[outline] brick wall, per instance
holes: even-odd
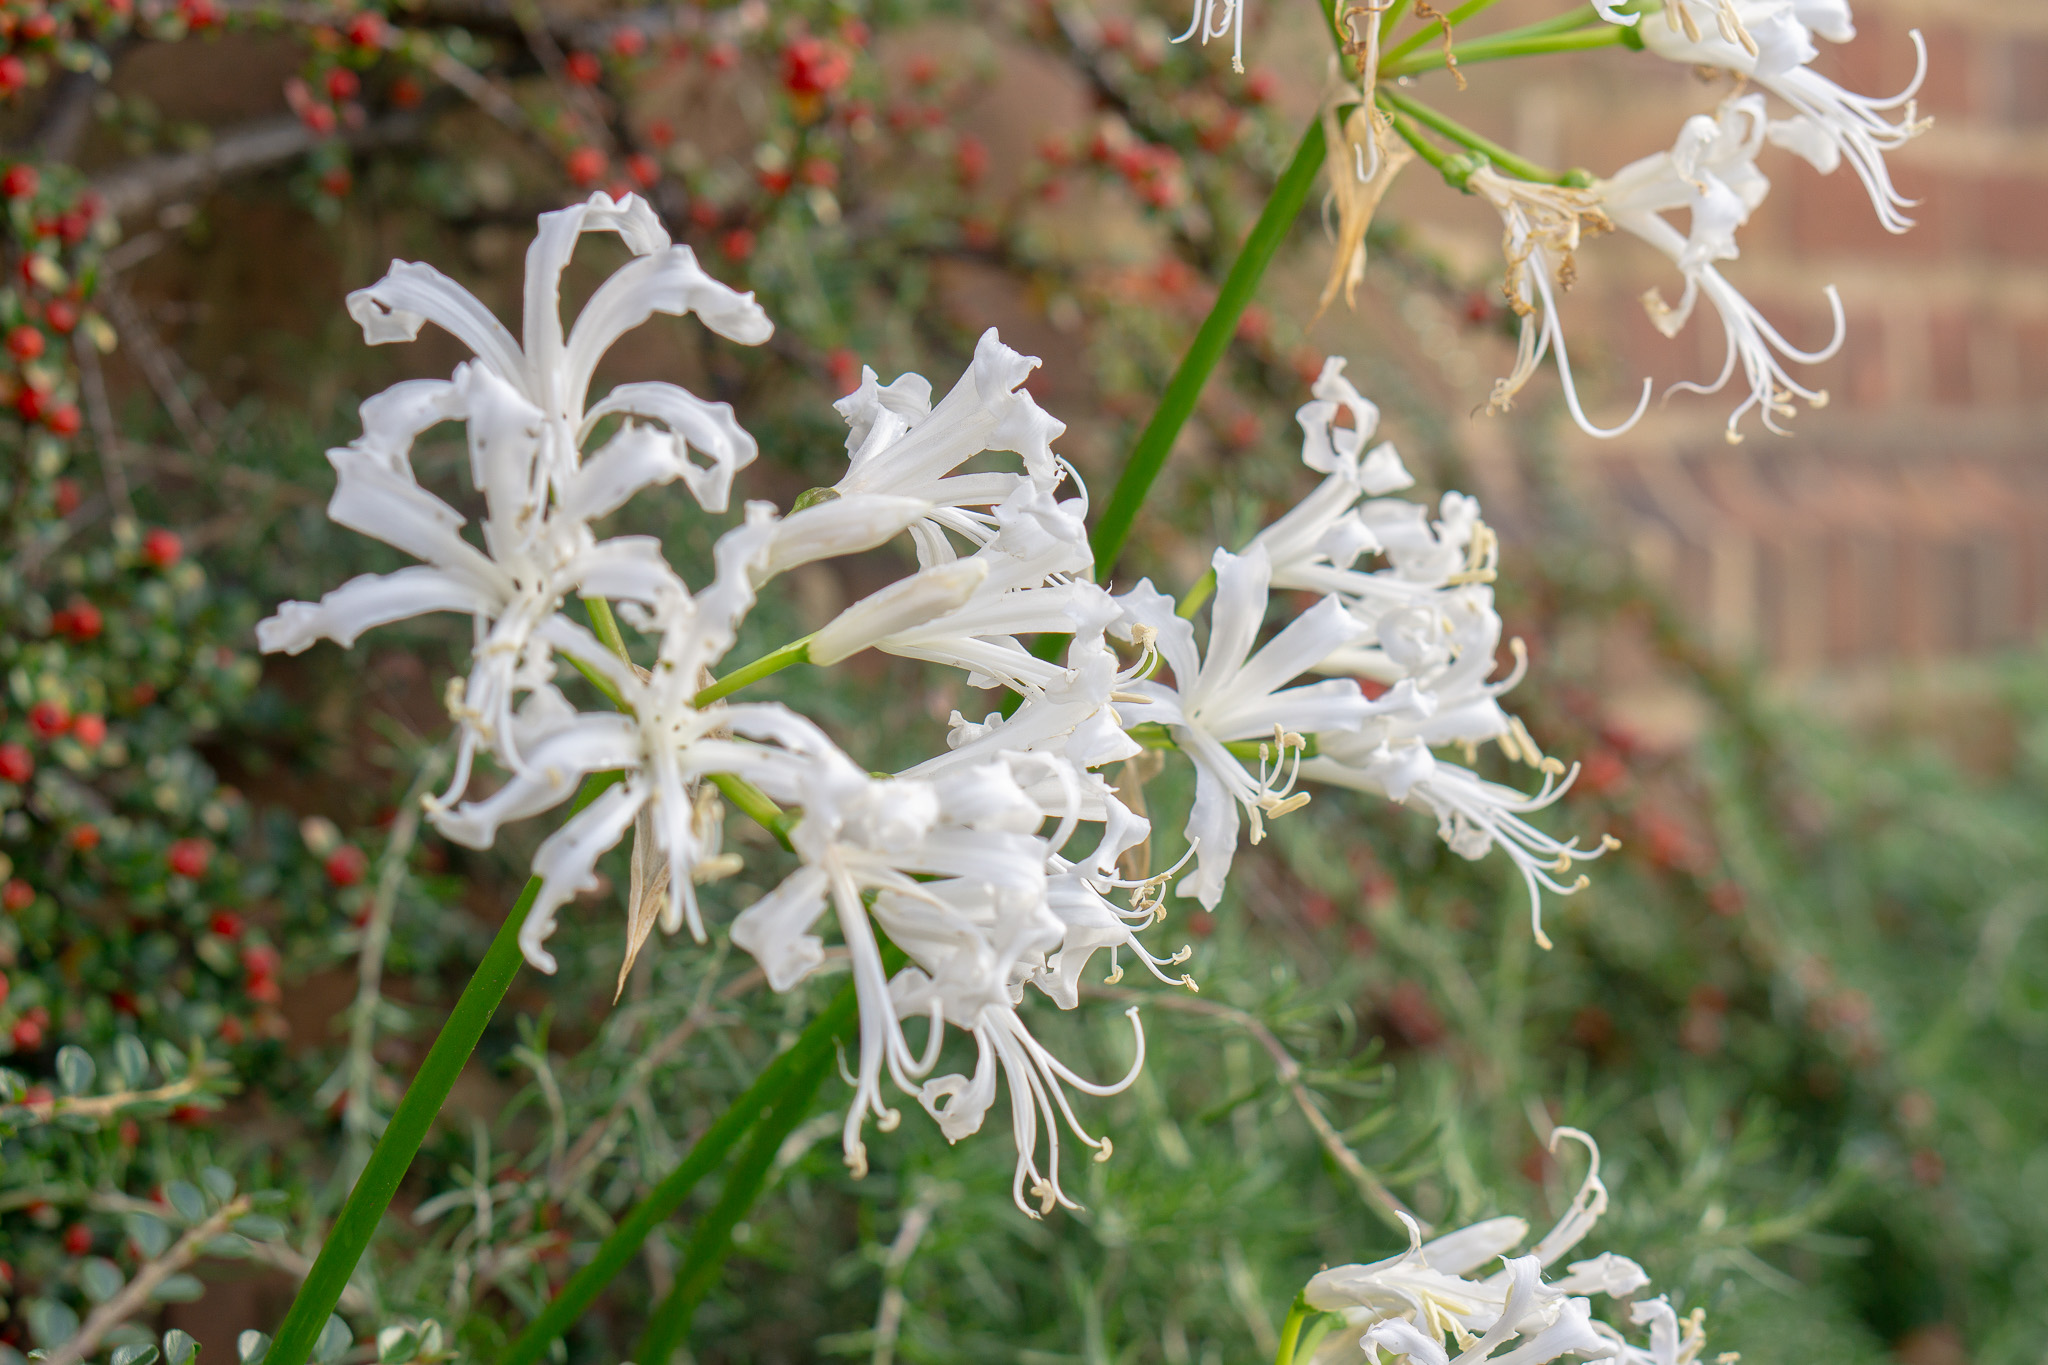
[[[1848,315],[1849,339],[1835,360],[1803,372],[1831,394],[1825,410],[1800,412],[1787,439],[1746,424],[1747,440],[1731,448],[1719,430],[1736,397],[1675,395],[1625,438],[1601,443],[1562,427],[1566,474],[1711,640],[1792,675],[1971,654],[2038,638],[2048,626],[2048,4],[2037,0],[1856,0],[1857,42],[1825,52],[1819,69],[1860,93],[1892,93],[1913,70],[1908,29],[1921,29],[1931,57],[1919,111],[1936,119],[1932,130],[1890,158],[1901,192],[1923,200],[1912,233],[1886,234],[1848,167],[1824,178],[1783,151],[1765,154],[1773,191],[1723,271],[1794,343],[1819,344],[1830,330],[1822,285],[1838,286]],[[1466,93],[1430,76],[1415,92],[1541,162],[1605,172],[1668,145],[1685,115],[1708,111],[1729,88],[1645,55],[1605,52],[1474,70]],[[1721,362],[1720,326],[1705,307],[1675,342],[1650,328],[1637,298],[1652,283],[1676,298],[1677,273],[1639,242],[1604,238],[1588,246],[1564,310],[1591,415],[1608,422],[1629,411],[1644,373],[1659,382],[1713,376]],[[1411,171],[1388,203],[1462,270],[1497,273],[1499,225],[1484,208]],[[1556,400],[1555,378],[1542,378],[1516,416],[1471,424],[1466,440],[1497,497],[1512,497],[1513,448],[1533,442],[1520,421]],[[1344,319],[1314,338],[1332,350],[1359,345],[1401,307],[1383,291],[1381,314]],[[1554,13],[1554,4],[1508,0],[1496,9],[1502,27]],[[1483,402],[1485,385],[1455,384],[1439,365],[1445,402]],[[1483,373],[1501,373],[1505,345],[1478,341]]]

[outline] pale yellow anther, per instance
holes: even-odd
[[[1094,1160],[1098,1163],[1106,1162],[1111,1159],[1114,1153],[1113,1144],[1109,1137],[1105,1135],[1100,1139],[1098,1148],[1095,1153]]]
[[[1298,792],[1284,800],[1278,801],[1266,807],[1267,818],[1276,820],[1302,808],[1310,803],[1312,792]]]
[[[1199,986],[1191,975],[1184,974],[1181,979],[1181,984],[1194,993],[1199,993]]]
[[[1104,978],[1103,984],[1113,986],[1119,983],[1123,978],[1124,973],[1120,963],[1113,963],[1111,973]]]
[[[1601,848],[1603,852],[1610,852],[1622,848],[1622,841],[1617,837],[1610,833],[1601,835]]]
[[[1590,877],[1582,873],[1575,881],[1572,886],[1569,894],[1575,894],[1589,886],[1591,881]]]

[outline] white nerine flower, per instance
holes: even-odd
[[[297,653],[324,637],[346,646],[370,627],[442,610],[464,611],[475,619],[477,640],[470,676],[449,698],[463,737],[448,800],[464,789],[478,743],[516,771],[522,767],[513,719],[518,694],[546,685],[553,670],[544,626],[572,592],[624,599],[656,612],[683,590],[652,537],[596,539],[589,526],[646,487],[681,478],[708,509],[722,511],[733,471],[754,459],[755,444],[724,403],[707,403],[672,384],[625,384],[587,413],[582,408],[592,369],[614,340],[655,313],[696,313],[723,336],[758,345],[773,329],[750,295],[737,294],[703,273],[687,247],[671,246],[649,208],[631,195],[619,204],[600,193],[582,205],[546,215],[528,261],[524,350],[474,297],[428,265],[395,263],[383,281],[350,296],[349,307],[372,344],[412,339],[427,320],[443,326],[477,352],[446,381],[408,381],[363,404],[364,436],[328,454],[339,478],[329,517],[417,556],[423,564],[387,575],[363,575],[313,603],[288,602],[257,628],[262,649]],[[481,551],[462,537],[463,515],[417,485],[408,456],[417,434],[446,419],[468,422],[471,480],[485,500]],[[559,278],[580,232],[616,230],[638,256],[597,291],[565,341],[559,316]],[[630,420],[586,462],[580,449],[600,418],[623,414]],[[689,460],[693,450],[711,461],[706,467]]]
[[[1311,1308],[1343,1316],[1347,1327],[1313,1357],[1321,1365],[1407,1355],[1417,1365],[1506,1365],[1539,1365],[1568,1354],[1588,1359],[1614,1355],[1617,1348],[1590,1319],[1589,1294],[1628,1296],[1648,1284],[1648,1277],[1634,1261],[1609,1253],[1570,1264],[1567,1275],[1546,1285],[1542,1273],[1582,1241],[1607,1206],[1607,1193],[1599,1178],[1599,1153],[1591,1138],[1577,1129],[1555,1129],[1550,1147],[1567,1136],[1586,1145],[1592,1161],[1583,1185],[1559,1222],[1522,1257],[1506,1258],[1529,1234],[1525,1220],[1510,1216],[1493,1218],[1424,1243],[1413,1219],[1402,1216],[1411,1236],[1407,1250],[1380,1262],[1327,1269],[1310,1280],[1302,1295]],[[1502,1265],[1482,1278],[1472,1277],[1496,1262]],[[1446,1337],[1458,1348],[1455,1356],[1445,1349]]]
[[[1254,844],[1263,838],[1263,820],[1278,818],[1308,803],[1308,794],[1293,791],[1306,733],[1355,729],[1381,705],[1365,698],[1354,680],[1336,679],[1290,687],[1286,685],[1370,631],[1329,596],[1291,623],[1255,654],[1252,649],[1267,613],[1270,567],[1264,549],[1255,546],[1240,557],[1219,549],[1213,557],[1217,584],[1206,656],[1196,653],[1192,624],[1175,614],[1174,603],[1145,580],[1116,600],[1124,607],[1124,628],[1148,629],[1175,682],[1134,681],[1127,687],[1136,699],[1120,711],[1127,725],[1162,723],[1196,766],[1197,792],[1185,831],[1196,850],[1197,869],[1175,889],[1213,910],[1218,905],[1238,842],[1241,805],[1250,818]],[[1259,742],[1258,774],[1254,775],[1227,746],[1234,742]]]
[[[1080,1079],[1035,1041],[1016,1013],[1023,985],[1050,972],[1046,959],[1075,943],[1075,930],[1052,908],[1048,875],[1052,846],[1036,832],[1048,812],[1018,781],[1009,760],[962,767],[934,779],[869,779],[843,760],[827,760],[805,775],[804,816],[791,838],[806,864],[734,921],[733,940],[760,960],[774,989],[786,990],[820,967],[825,955],[814,925],[831,908],[850,955],[860,1007],[862,1048],[843,1136],[848,1163],[858,1173],[867,1168],[861,1129],[871,1113],[887,1132],[899,1119],[880,1093],[883,1072],[931,1113],[951,1141],[977,1131],[996,1093],[994,1068],[1000,1064],[1010,1082],[1018,1160],[1013,1195],[1033,1215],[1071,1203],[1059,1185],[1059,1118],[1077,1139],[1106,1159],[1110,1145],[1079,1125],[1061,1084],[1093,1094],[1113,1094],[1132,1083],[1143,1063],[1142,1029],[1131,1073],[1112,1086]],[[951,1075],[930,1079],[948,1022],[975,1035],[980,1058],[973,1078]],[[888,980],[870,916],[912,960]],[[922,1014],[931,1024],[922,1053],[906,1038],[903,1020]],[[1037,1162],[1039,1118],[1046,1121],[1051,1155],[1043,1170]],[[1039,768],[1044,758],[1017,760],[1018,768]]]
[[[920,375],[906,374],[884,387],[866,366],[858,389],[834,405],[848,423],[849,469],[831,491],[839,496],[882,494],[913,497],[932,504],[935,510],[911,527],[921,563],[928,567],[955,557],[944,531],[950,530],[979,545],[994,535],[995,519],[985,510],[1005,502],[1022,482],[1048,494],[1060,482],[1061,466],[1050,445],[1065,429],[1019,387],[1040,361],[1005,347],[992,327],[979,340],[972,365],[935,409],[930,403],[931,383]],[[975,456],[989,450],[1015,452],[1024,460],[1024,475],[998,471],[959,474],[954,471]]]
[[[1927,71],[1926,45],[1917,29],[1909,34],[1916,50],[1916,71],[1906,88],[1891,97],[1858,96],[1812,70],[1809,64],[1818,54],[1813,37],[1844,43],[1856,36],[1846,0],[1680,0],[1665,6],[1665,20],[1640,26],[1647,48],[1685,66],[1723,67],[1750,79],[1788,103],[1800,118],[1770,139],[1799,153],[1825,175],[1847,161],[1864,185],[1882,226],[1897,234],[1913,226],[1900,210],[1914,206],[1893,187],[1884,156],[1926,131],[1932,122],[1916,116],[1914,99]],[[1897,123],[1886,115],[1904,109]]]
[[[1703,295],[1720,315],[1726,338],[1726,357],[1721,373],[1709,384],[1685,382],[1673,387],[1703,393],[1719,392],[1741,366],[1750,394],[1728,417],[1727,439],[1739,442],[1738,424],[1750,409],[1758,410],[1767,429],[1782,433],[1779,418],[1791,415],[1795,397],[1817,408],[1827,401],[1826,392],[1801,385],[1785,369],[1786,361],[1815,364],[1835,356],[1847,336],[1840,297],[1831,284],[1824,291],[1834,316],[1834,335],[1825,347],[1811,352],[1794,347],[1721,275],[1713,262],[1736,258],[1735,232],[1762,202],[1770,185],[1755,165],[1755,157],[1780,124],[1767,119],[1763,96],[1753,94],[1726,101],[1715,117],[1695,116],[1682,128],[1673,150],[1643,158],[1592,188],[1611,223],[1649,243],[1671,259],[1685,277],[1685,291],[1677,305],[1668,305],[1654,288],[1644,298],[1652,322],[1667,336],[1676,336]],[[1664,215],[1680,208],[1690,212],[1690,232],[1682,234]]]
[[[1501,175],[1489,165],[1469,175],[1467,189],[1484,197],[1501,215],[1504,227],[1503,251],[1508,265],[1504,294],[1521,321],[1516,361],[1509,375],[1497,381],[1489,402],[1489,411],[1506,411],[1546,356],[1554,353],[1563,395],[1575,423],[1590,435],[1607,439],[1628,432],[1647,410],[1652,386],[1646,378],[1639,403],[1627,419],[1615,427],[1599,427],[1586,416],[1578,396],[1557,305],[1556,289],[1570,286],[1576,272],[1575,255],[1583,237],[1608,228],[1595,197],[1583,189],[1527,182]]]
[[[753,577],[777,532],[765,504],[754,504],[749,522],[720,539],[720,576],[702,594],[672,598],[648,624],[662,631],[654,668],[644,674],[613,655],[583,628],[558,615],[542,626],[547,642],[604,675],[626,703],[622,712],[575,713],[552,687],[537,693],[526,709],[526,764],[490,797],[431,813],[436,826],[446,837],[472,848],[490,848],[501,825],[541,813],[564,802],[590,772],[622,771],[625,777],[545,839],[534,858],[534,871],[543,882],[520,934],[521,950],[535,967],[552,974],[557,964],[544,947],[561,904],[596,885],[595,864],[643,816],[669,875],[661,922],[666,933],[687,925],[699,942],[706,937],[693,889],[700,873],[720,855],[698,784],[707,774],[739,774],[774,795],[789,796],[814,764],[846,761],[817,727],[779,704],[733,704],[700,709],[693,702],[710,667],[730,648],[739,622],[754,601]]]

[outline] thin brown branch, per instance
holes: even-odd
[[[195,1072],[181,1079],[150,1090],[116,1092],[96,1096],[56,1098],[26,1102],[20,1106],[37,1122],[45,1123],[64,1116],[81,1116],[97,1120],[111,1117],[124,1109],[143,1104],[174,1102],[200,1092],[207,1078],[205,1074]]]
[[[118,219],[138,216],[165,202],[201,191],[228,179],[268,170],[306,155],[321,139],[294,116],[280,116],[252,122],[217,135],[209,146],[193,152],[146,157],[116,167],[95,177],[93,184],[109,214]],[[424,121],[415,114],[392,114],[344,135],[352,148],[369,149],[415,140],[424,129]]]
[[[114,419],[97,350],[89,341],[81,338],[73,351],[88,421],[100,463],[108,500],[118,514],[133,518],[135,511],[123,460],[121,437]]]
[[[45,1358],[45,1365],[78,1365],[94,1352],[108,1333],[146,1308],[152,1295],[164,1282],[196,1260],[212,1240],[227,1231],[234,1220],[247,1214],[251,1208],[247,1196],[238,1196],[200,1224],[188,1230],[167,1252],[141,1266],[129,1283],[90,1314],[77,1333]]]

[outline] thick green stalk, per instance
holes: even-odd
[[[704,707],[742,688],[795,664],[809,662],[808,651],[811,637],[807,636],[791,642],[715,681],[699,692],[694,699],[694,705]]]
[[[1461,190],[1465,189],[1469,176],[1483,164],[1483,160],[1473,156],[1454,157],[1437,147],[1421,134],[1412,121],[1397,112],[1384,98],[1384,90],[1375,91],[1376,99],[1387,114],[1393,130],[1427,163],[1437,170],[1446,182]]]
[[[645,1365],[666,1365],[687,1336],[694,1311],[715,1280],[731,1247],[734,1228],[749,1212],[767,1184],[783,1144],[808,1113],[818,1090],[832,1068],[833,1054],[820,1049],[791,1080],[780,1096],[760,1119],[740,1156],[736,1160],[718,1201],[694,1231],[671,1291],[657,1308],[632,1357]]]
[[[1454,47],[1453,52],[1460,66],[1492,61],[1618,46],[1640,47],[1642,41],[1632,29],[1604,23],[1598,26],[1564,32],[1527,34],[1511,33],[1485,38]],[[1383,59],[1379,72],[1384,81],[1445,66],[1444,53],[1438,49],[1417,51],[1396,59]]]
[[[388,1123],[299,1290],[266,1357],[267,1365],[303,1365],[341,1296],[411,1162],[521,963],[518,935],[540,887],[539,877],[530,879],[490,945]],[[615,772],[590,775],[584,783],[571,810],[581,810],[621,776]]]
[[[785,1052],[773,1059],[750,1086],[702,1134],[682,1162],[620,1220],[589,1263],[579,1270],[502,1356],[498,1365],[533,1365],[584,1312],[597,1295],[638,1252],[648,1235],[679,1208],[698,1182],[714,1169],[758,1119],[779,1117],[784,1103],[801,1093],[805,1105],[816,1090],[819,1076],[832,1064],[838,1039],[857,1014],[855,987],[849,982]]]
[[[1448,138],[1476,151],[1510,174],[1527,181],[1551,184],[1566,184],[1569,177],[1536,165],[1432,108],[1383,85],[1375,93],[1382,106],[1396,110]]]
[[[1297,1293],[1283,1325],[1274,1359],[1275,1365],[1292,1365],[1302,1330],[1310,1311],[1303,1296]]]
[[[1157,408],[1139,437],[1093,530],[1091,541],[1099,581],[1109,582],[1138,514],[1213,369],[1221,359],[1264,272],[1307,201],[1326,151],[1321,122],[1310,123],[1227,275],[1213,305],[1168,384]]]

